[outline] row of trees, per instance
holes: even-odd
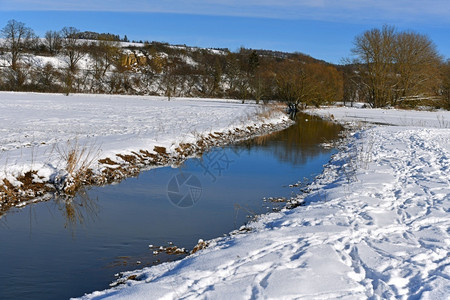
[[[137,46],[122,47],[117,36],[108,34],[82,33],[76,28],[66,27],[59,31],[48,31],[43,39],[38,39],[31,28],[20,22],[11,19],[1,31],[1,36],[5,39],[2,45],[3,57],[7,63],[2,72],[1,88],[11,90],[32,90],[52,92],[82,92],[105,93],[146,94],[165,95],[169,97],[178,96],[220,97],[263,100],[282,99],[296,107],[301,103],[305,105],[319,105],[323,103],[338,100],[342,97],[342,74],[333,66],[304,55],[258,50],[241,49],[235,53],[225,49],[215,51],[211,50],[185,47],[177,47],[155,42]],[[36,55],[56,58],[63,62],[62,66],[48,63],[43,66],[34,64],[33,59]],[[96,42],[79,39],[86,36],[96,38]],[[83,67],[79,65],[83,59]]]
[[[413,32],[397,32],[393,27],[385,26],[381,29],[372,29],[356,37],[353,52],[355,59],[343,66],[335,66],[299,53],[288,53],[240,48],[236,53],[225,49],[215,50],[174,46],[155,42],[134,46],[121,44],[117,35],[88,32],[81,33],[77,28],[65,27],[59,31],[48,31],[42,39],[37,38],[32,29],[20,22],[11,19],[0,33],[4,41],[1,45],[1,56],[6,63],[0,70],[0,90],[29,90],[45,92],[79,92],[164,95],[170,97],[184,96],[237,98],[243,100],[254,99],[258,101],[285,100],[293,110],[307,106],[317,106],[338,101],[365,101],[374,107],[393,106],[410,102],[416,103],[418,99],[434,99],[439,96],[443,105],[450,108],[450,62],[444,63],[435,46],[427,37]],[[53,59],[44,65],[36,63],[36,56]]]

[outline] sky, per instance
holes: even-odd
[[[428,36],[436,45],[439,52],[446,58],[450,58],[450,1],[444,0],[275,0],[143,0],[0,0],[0,29],[11,19],[22,22],[33,29],[37,35],[43,36],[47,30],[58,30],[65,26],[72,26],[82,31],[106,32],[126,36],[131,40],[156,41],[202,47],[237,49],[241,47],[303,53],[325,61],[338,64],[350,57],[355,36],[374,28],[381,28],[384,24],[393,25],[399,30],[411,30]]]

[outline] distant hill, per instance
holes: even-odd
[[[314,98],[314,104],[325,100],[320,95],[323,88],[314,88],[315,92],[310,95],[283,94],[282,89],[290,89],[286,84],[295,86],[298,94],[300,81],[295,77],[309,75],[310,79],[305,84],[327,84],[332,80],[338,94],[342,88],[334,84],[342,85],[339,81],[339,73],[332,65],[302,53],[290,53],[270,50],[242,48],[234,52],[226,48],[202,48],[184,45],[175,45],[154,41],[130,41],[125,37],[109,33],[100,33],[88,31],[80,32],[73,28],[69,28],[64,32],[53,32],[54,37],[48,36],[28,42],[20,55],[20,62],[12,69],[10,51],[6,45],[0,53],[0,90],[76,93],[103,93],[149,95],[164,95],[168,97],[208,97],[261,100],[266,101],[277,99],[299,102],[300,96],[307,102]],[[334,71],[336,76],[324,75]],[[328,76],[328,79],[319,80],[321,76]],[[281,79],[287,81],[282,84]],[[330,98],[332,93],[325,97]]]

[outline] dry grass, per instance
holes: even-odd
[[[443,115],[439,115],[437,116],[438,124],[438,128],[450,128],[450,121],[447,121]]]
[[[278,103],[274,102],[272,103],[271,103],[259,106],[256,114],[258,119],[263,121],[268,119],[281,112],[284,112],[286,108],[286,105],[282,103]]]
[[[374,139],[373,132],[360,124],[357,125],[344,131],[344,132],[340,140],[334,142],[332,146],[340,151],[338,152],[346,154],[342,158],[341,170],[349,183],[359,180],[356,175],[358,169],[367,169],[372,161],[373,160],[372,153],[374,145]],[[352,136],[356,133],[364,136],[359,141]]]
[[[64,147],[56,146],[56,150],[66,165],[65,168],[66,173],[55,182],[58,190],[64,194],[69,195],[74,195],[79,188],[88,181],[88,179],[92,173],[91,167],[97,162],[100,152],[100,148],[94,144],[89,145],[87,144],[80,144],[77,138],[72,141],[68,141]]]

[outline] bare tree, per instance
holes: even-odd
[[[165,95],[166,96],[167,96],[169,101],[170,101],[172,97],[176,96],[176,92],[177,88],[179,85],[177,78],[177,62],[173,57],[167,59],[165,64],[164,66],[164,70],[162,73],[161,83],[160,83]]]
[[[293,115],[297,112],[299,104],[306,104],[307,100],[313,93],[312,87],[308,81],[309,79],[303,64],[300,62],[292,62],[285,60],[277,66],[278,68],[276,76],[278,98],[283,101],[287,102],[290,111]]]
[[[100,38],[98,42],[98,46],[103,55],[99,58],[100,65],[102,68],[102,76],[104,76],[112,66],[116,65],[119,63],[122,53],[120,43],[111,39],[107,37],[105,38]]]
[[[61,50],[62,46],[62,40],[61,33],[58,31],[51,31],[51,30],[46,32],[45,37],[44,44],[50,53],[50,54],[54,55],[58,53]]]
[[[398,103],[396,101],[421,94],[431,94],[435,92],[439,79],[439,69],[442,59],[438,53],[434,44],[427,36],[412,32],[402,32],[397,34],[394,56],[395,70],[395,77],[397,80],[394,90],[394,105]]]
[[[373,29],[365,32],[355,38],[355,46],[352,50],[353,54],[358,57],[356,62],[361,66],[360,73],[362,80],[368,91],[369,103],[374,107],[382,107],[388,104],[392,98],[393,74],[393,69],[395,45],[396,40],[394,27],[385,25],[381,29]]]
[[[1,36],[4,40],[3,46],[8,53],[10,66],[12,70],[17,71],[19,70],[19,64],[22,56],[25,50],[30,47],[32,43],[35,36],[34,32],[31,28],[24,26],[26,25],[13,19],[8,21],[7,25],[0,31]]]
[[[343,81],[343,101],[345,106],[349,101],[352,108],[354,103],[355,102],[365,102],[365,93],[361,83],[361,79],[358,72],[358,67],[352,64],[348,64],[342,67]]]
[[[93,78],[91,89],[91,91],[96,92],[103,92],[106,87],[105,83],[106,83],[105,76],[108,71],[115,65],[120,64],[120,59],[122,54],[119,42],[113,40],[112,37],[105,36],[99,38],[99,40],[92,42],[87,49],[89,54],[92,59],[92,63],[89,67],[89,72],[92,74]]]
[[[40,68],[36,68],[33,75],[37,90],[41,92],[57,92],[61,91],[60,80],[61,75],[57,69],[49,62]]]
[[[308,78],[307,82],[310,86],[311,94],[305,103],[308,105],[313,105],[317,107],[324,104],[330,104],[343,99],[343,74],[340,72],[333,66],[321,63],[306,63],[304,67]]]
[[[360,66],[359,73],[362,82],[366,89],[369,103],[374,107],[382,107],[388,105],[397,105],[399,100],[407,99],[412,96],[427,95],[436,92],[439,81],[438,70],[442,59],[438,53],[434,44],[428,37],[412,32],[396,32],[394,27],[385,25],[381,29],[373,29],[365,32],[355,38],[355,46],[352,50],[353,54],[357,56],[355,63]]]
[[[229,52],[226,57],[225,74],[227,90],[227,93],[229,97],[235,98],[239,97],[239,83],[242,78],[242,74],[239,59],[236,53]]]
[[[63,52],[67,57],[68,70],[73,74],[75,74],[77,70],[77,65],[79,61],[83,58],[85,54],[85,50],[83,48],[84,45],[80,43],[78,38],[79,34],[79,30],[73,27],[65,27],[61,30],[62,38]]]

